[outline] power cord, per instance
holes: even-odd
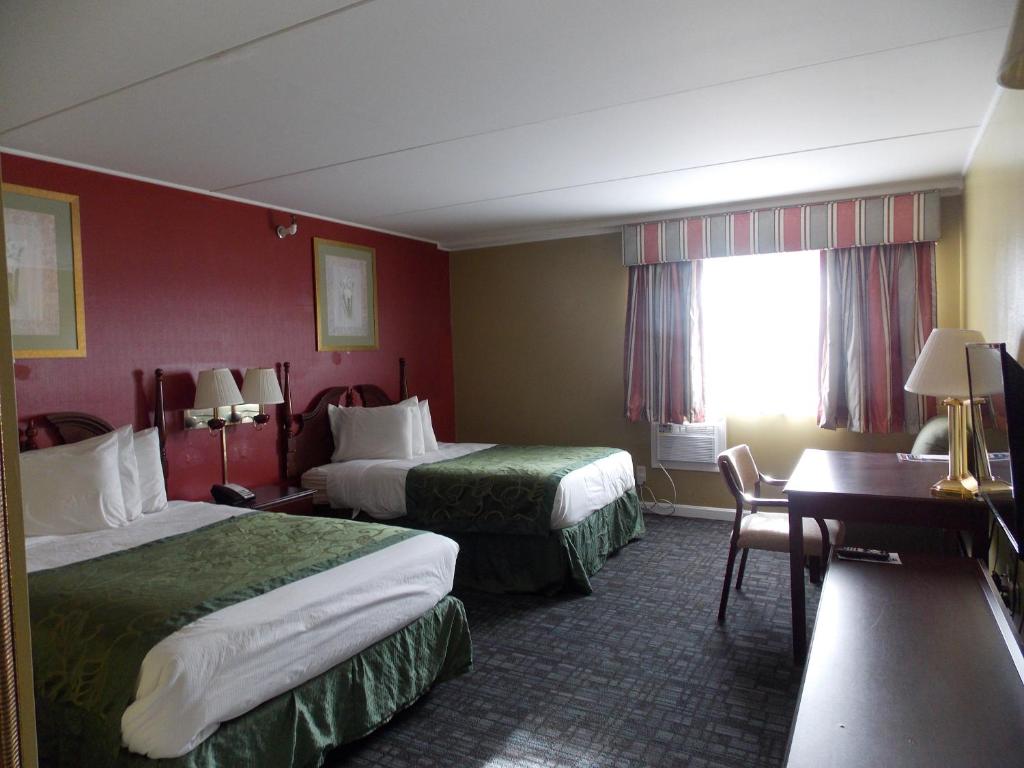
[[[644,512],[648,512],[664,514],[671,514],[676,504],[677,498],[677,490],[674,482],[671,476],[662,464],[656,466],[663,471],[671,486],[672,490],[672,500],[659,498],[649,486],[644,482],[640,487],[641,506]],[[648,502],[645,497],[649,493],[650,499]]]

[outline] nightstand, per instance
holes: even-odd
[[[314,490],[294,486],[278,484],[272,484],[251,488],[256,497],[247,506],[253,509],[265,511],[282,512],[290,514],[309,515],[313,513],[313,504]]]

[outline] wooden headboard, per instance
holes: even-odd
[[[391,405],[395,403],[378,385],[368,384],[330,387],[317,395],[308,410],[295,416],[291,413],[290,379],[290,362],[283,365],[284,377],[284,399],[285,417],[283,421],[285,452],[285,477],[297,485],[302,474],[312,468],[328,464],[334,448],[333,439],[328,418],[328,405],[351,407],[373,407]],[[408,398],[408,390],[405,358],[399,358],[399,401]]]
[[[82,412],[73,412],[69,411],[46,414],[28,418],[26,427],[21,434],[20,447],[22,451],[34,450],[39,448],[37,440],[40,428],[54,433],[56,444],[69,444],[114,431],[115,427],[104,419]],[[155,369],[154,425],[158,431],[161,463],[164,477],[165,489],[167,484],[168,466],[166,451],[166,421],[164,403],[163,378],[163,369]]]

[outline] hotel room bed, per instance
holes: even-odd
[[[150,765],[159,756],[161,765],[193,768],[236,765],[315,766],[332,747],[365,735],[413,702],[432,685],[466,671],[471,663],[471,648],[464,609],[450,592],[458,547],[453,541],[431,533],[375,524],[257,512],[203,503],[173,502],[119,528],[27,538],[39,743],[43,765]]]
[[[317,493],[317,500],[338,510],[444,534],[460,543],[460,552],[455,581],[457,586],[496,592],[554,592],[570,584],[588,594],[591,590],[590,577],[602,567],[608,556],[645,532],[634,482],[631,457],[624,451],[608,448],[443,443],[419,456],[400,459],[360,459],[330,462],[333,439],[327,411],[333,405],[374,407],[395,405],[385,393],[373,384],[331,388],[317,397],[311,410],[299,415],[297,430],[289,437],[288,474]],[[400,385],[404,398],[406,390],[403,364]]]

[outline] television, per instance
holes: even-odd
[[[979,493],[987,503],[1000,527],[1019,558],[1024,544],[1024,369],[1007,351],[1004,343],[990,344],[967,344],[966,352],[972,409],[971,462],[974,473],[979,482]]]

